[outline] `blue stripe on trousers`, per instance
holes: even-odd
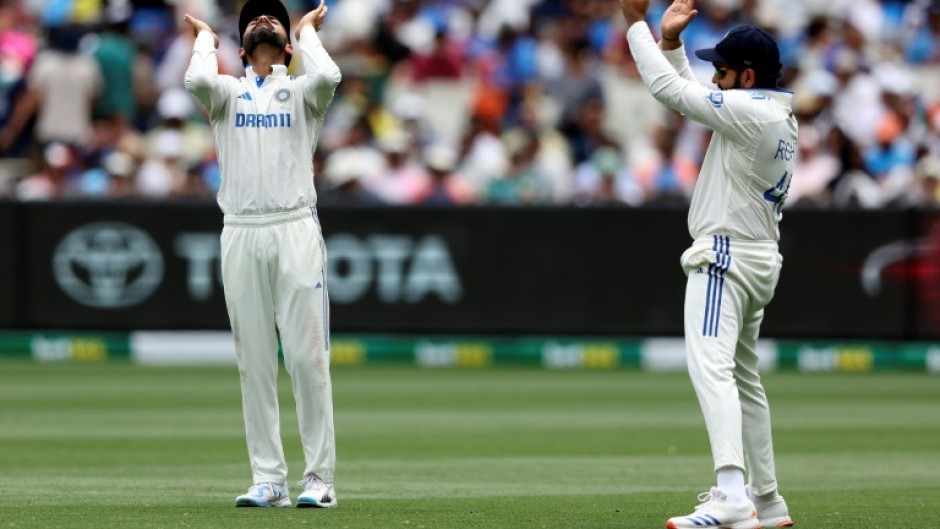
[[[714,265],[709,264],[708,269],[708,281],[706,291],[706,301],[704,313],[702,336],[708,336],[708,323],[711,304],[711,294],[713,283],[713,269]]]
[[[730,268],[732,259],[730,253],[730,237],[716,235],[714,238],[713,249],[716,253],[716,262],[709,265],[708,271],[709,277],[707,288],[702,335],[707,336],[717,337],[721,312],[725,274]]]

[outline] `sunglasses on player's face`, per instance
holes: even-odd
[[[732,71],[735,69],[728,66],[720,65],[715,65],[715,77],[717,80],[721,80],[727,75],[728,71]]]

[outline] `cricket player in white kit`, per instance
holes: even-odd
[[[317,33],[328,9],[323,2],[299,21],[296,37],[306,74],[296,77],[287,75],[287,63],[294,49],[289,39],[290,21],[286,8],[277,0],[248,0],[240,13],[241,55],[247,66],[244,78],[219,75],[216,54],[219,39],[205,23],[186,14],[185,19],[196,35],[192,59],[185,76],[185,85],[208,110],[214,134],[222,178],[217,200],[225,217],[221,241],[221,264],[226,303],[235,342],[240,377],[247,442],[254,483],[246,494],[236,497],[236,506],[290,506],[285,458],[280,435],[277,391],[278,359],[278,336],[292,385],[306,465],[302,482],[305,490],[297,497],[297,507],[336,507],[334,490],[335,448],[330,371],[329,312],[326,279],[326,252],[317,216],[312,161],[323,119],[342,75],[323,47]]]
[[[685,333],[689,373],[705,418],[717,475],[717,486],[700,496],[701,503],[692,514],[670,518],[665,525],[671,529],[788,527],[793,525],[785,501],[777,492],[769,408],[758,372],[757,339],[765,308],[773,296],[783,261],[778,251],[779,223],[794,167],[798,124],[791,111],[792,93],[776,89],[780,70],[779,51],[774,40],[761,29],[747,25],[731,31],[714,49],[698,50],[695,55],[714,64],[716,90],[701,86],[693,76],[680,35],[695,15],[694,0],[675,0],[661,19],[661,42],[657,45],[645,20],[650,0],[619,0],[628,25],[627,40],[641,76],[653,96],[663,104],[714,130],[694,191],[688,218],[693,243],[680,259],[688,279],[685,302]]]

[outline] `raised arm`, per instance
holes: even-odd
[[[697,14],[694,0],[674,0],[664,13],[660,25],[660,33],[662,37],[659,44],[665,56],[682,77],[689,80],[697,81],[690,67],[681,38],[682,33]]]
[[[225,85],[218,72],[218,60],[216,55],[219,44],[219,38],[206,23],[186,14],[183,21],[190,27],[195,37],[194,47],[190,63],[185,73],[184,80],[184,85],[206,108],[211,116],[220,111],[228,102],[227,91]]]
[[[666,106],[681,113],[738,143],[748,143],[751,139],[753,119],[750,113],[752,107],[750,92],[741,90],[712,90],[694,81],[682,78],[665,58],[656,45],[647,25],[643,23],[637,23],[630,26],[627,33],[627,37],[642,79],[654,98]]]
[[[696,9],[694,0],[673,0],[672,4],[666,9],[661,20],[660,26],[662,38],[660,45],[664,51],[676,50],[682,46],[681,34],[698,13]]]
[[[295,34],[303,59],[305,74],[303,78],[305,102],[319,115],[323,115],[326,111],[333,98],[336,87],[341,80],[341,74],[339,68],[323,47],[317,32],[322,25],[328,10],[324,0],[322,0],[317,8],[309,12],[300,20]]]
[[[682,77],[657,45],[645,21],[645,12],[650,0],[620,0],[628,25],[627,38],[642,79],[654,98],[666,106],[681,113],[738,143],[747,143],[750,139],[752,118],[749,114],[750,105],[746,102],[750,97],[745,91],[732,91],[710,90],[697,82]]]

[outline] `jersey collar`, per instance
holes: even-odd
[[[269,76],[276,77],[285,77],[287,74],[287,66],[280,64],[272,65],[272,72]],[[246,79],[258,81],[257,80],[259,76],[255,73],[251,64],[246,66]]]

